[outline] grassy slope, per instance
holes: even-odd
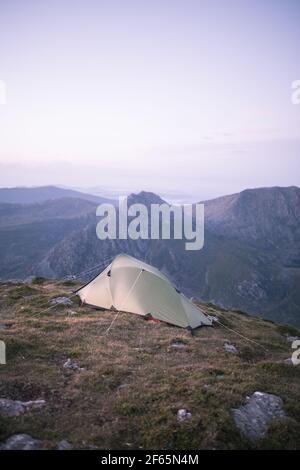
[[[283,362],[291,355],[292,349],[283,334],[294,332],[274,324],[236,312],[222,311],[210,305],[202,306],[208,313],[217,314],[222,322],[264,345],[268,352],[242,339],[220,326],[200,328],[193,337],[184,330],[161,323],[152,323],[132,314],[121,314],[108,335],[103,335],[115,315],[111,312],[101,312],[73,305],[78,314],[70,317],[67,307],[60,306],[41,314],[42,310],[49,307],[49,299],[58,295],[68,295],[73,287],[53,282],[47,282],[41,285],[0,285],[0,321],[11,325],[10,329],[0,331],[0,339],[5,340],[7,347],[7,365],[0,367],[0,397],[24,400],[44,398],[47,404],[44,408],[28,412],[20,417],[0,419],[0,441],[15,433],[27,433],[42,440],[44,448],[54,448],[59,440],[67,439],[77,448],[87,448],[93,446],[101,448],[171,448],[184,449],[197,448],[300,448],[300,406],[299,402],[300,368]],[[273,423],[265,439],[253,444],[239,434],[232,419],[231,409],[240,406],[247,396],[257,390],[277,394],[282,397],[288,418]],[[193,417],[181,425],[175,420],[178,408],[189,408]],[[76,372],[64,369],[63,364],[68,357],[77,361],[84,371]],[[224,338],[233,341],[239,352],[238,356],[227,352],[223,348]],[[185,349],[174,349],[171,345],[177,338],[187,344]]]

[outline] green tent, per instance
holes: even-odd
[[[201,325],[211,325],[211,320],[192,302],[175,288],[165,275],[155,268],[139,260],[125,254],[119,254],[107,268],[86,285],[77,291],[82,302],[92,306],[104,309],[111,309],[133,313],[145,316],[150,314],[154,318],[184,328],[195,328]]]

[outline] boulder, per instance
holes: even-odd
[[[33,408],[40,408],[45,405],[45,400],[39,400],[23,402],[21,401],[12,400],[4,398],[0,398],[0,414],[10,417],[18,416],[24,413],[30,409]]]
[[[0,450],[36,450],[40,448],[41,441],[37,439],[35,439],[29,435],[25,434],[17,434],[10,437],[4,442],[0,444]]]
[[[270,394],[257,391],[251,397],[247,397],[247,403],[239,408],[232,410],[234,420],[237,427],[245,436],[251,440],[256,440],[262,438],[265,434],[270,423],[273,419],[284,417],[285,413],[283,409],[283,402],[281,398],[275,395]]]

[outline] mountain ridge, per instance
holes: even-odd
[[[298,326],[300,322],[300,298],[298,286],[300,281],[300,189],[296,187],[251,189],[205,202],[205,247],[199,252],[186,252],[183,240],[98,240],[95,229],[98,219],[95,213],[96,203],[69,198],[35,205],[22,205],[22,209],[14,207],[11,215],[3,216],[4,206],[0,204],[0,249],[1,275],[2,279],[35,275],[58,277],[79,273],[121,252],[125,252],[157,267],[170,277],[175,284],[186,294],[223,307],[246,311],[255,315]],[[128,196],[129,203],[142,202],[146,205],[165,202],[155,193],[142,192]],[[19,210],[23,215],[19,218],[12,213]]]
[[[63,188],[53,185],[48,186],[28,187],[0,188],[0,202],[5,203],[13,203],[28,204],[44,202],[48,200],[59,199],[64,197],[77,198],[83,199],[97,203],[105,202],[114,203],[114,200],[78,191],[71,189]]]

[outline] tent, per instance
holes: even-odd
[[[92,280],[76,292],[83,303],[103,309],[111,309],[138,314],[144,316],[150,315],[154,318],[184,328],[195,328],[201,325],[211,325],[211,320],[194,304],[174,287],[167,277],[157,269],[137,259],[125,254],[120,254],[99,274]]]

